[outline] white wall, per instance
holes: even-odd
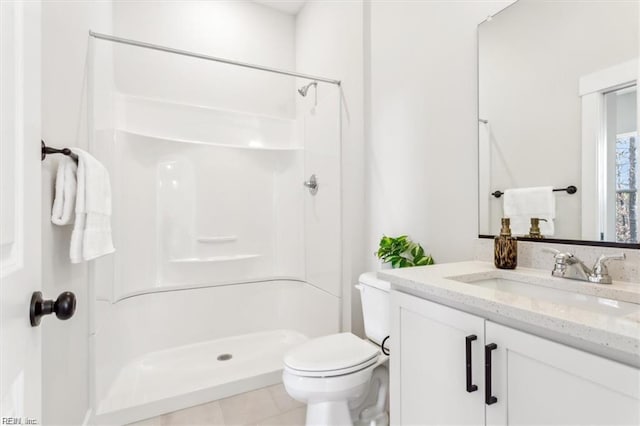
[[[342,276],[343,288],[343,329],[362,334],[362,322],[359,297],[353,286],[358,281],[358,275],[366,270],[364,258],[367,251],[363,244],[365,211],[364,210],[364,176],[363,65],[363,1],[358,0],[338,2],[308,2],[299,13],[296,20],[296,71],[342,80],[342,108],[341,112],[342,126],[342,233],[343,242],[342,251],[343,272]]]
[[[248,1],[119,1],[114,3],[114,33],[119,36],[248,63],[289,70],[295,67],[294,33],[295,29],[294,17],[265,6]],[[128,46],[115,45],[115,72],[117,89],[125,93],[232,110],[265,114],[287,118],[295,118],[295,100],[294,79],[288,76]]]
[[[420,242],[441,262],[472,258],[477,229],[476,25],[511,2],[452,2],[344,1],[340,2],[308,2],[298,15],[296,25],[296,59],[298,71],[324,75],[342,80],[345,104],[343,110],[343,215],[345,306],[344,326],[358,333],[362,333],[362,318],[359,295],[351,287],[361,272],[379,269],[379,264],[373,255],[381,235],[407,233]],[[456,162],[456,173],[451,173],[451,162]],[[367,112],[366,125],[361,124]]]
[[[366,118],[369,134],[366,157],[367,207],[368,216],[366,252],[369,270],[377,269],[378,263],[369,253],[375,252],[381,234],[393,235],[406,234],[422,244],[438,263],[473,258],[473,244],[477,234],[477,79],[476,28],[477,24],[511,2],[476,1],[444,2],[374,1],[370,3],[371,25],[369,39],[371,77],[367,83],[370,94],[370,115]]]
[[[69,261],[69,246],[71,226],[59,227],[52,225],[50,219],[53,189],[58,156],[49,156],[42,166],[42,260],[43,292],[45,297],[55,299],[62,291],[73,291],[77,298],[77,310],[74,317],[67,321],[59,321],[52,317],[43,320],[43,423],[50,425],[81,424],[89,407],[88,300],[88,275],[86,265],[71,265]],[[87,147],[86,103],[87,57],[88,29],[111,33],[111,1],[89,2],[42,1],[42,137],[50,146],[57,147],[72,146]]]

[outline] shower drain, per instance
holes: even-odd
[[[232,354],[228,354],[222,354],[217,357],[217,360],[220,361],[226,361],[231,359],[232,358]]]

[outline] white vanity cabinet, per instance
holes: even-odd
[[[635,368],[542,338],[507,327],[486,321],[485,334],[485,344],[494,344],[498,347],[491,352],[492,370],[492,394],[499,399],[497,403],[486,406],[486,425],[640,425],[640,370]]]
[[[391,423],[395,425],[441,425],[445,424],[468,425],[640,425],[640,370],[576,349],[494,323],[483,318],[393,290],[391,300],[392,329],[391,382]],[[468,343],[468,336],[477,336]],[[467,345],[471,351],[467,358]]]
[[[484,386],[483,376],[484,319],[412,296],[391,291],[391,364],[390,403],[391,423],[398,425],[470,425],[483,423],[485,414],[483,390]],[[467,392],[466,347],[470,345],[471,374],[471,391],[475,385],[475,391]]]

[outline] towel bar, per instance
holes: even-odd
[[[41,142],[41,161],[45,161],[46,155],[51,154],[63,154],[68,156],[72,158],[77,164],[78,158],[77,154],[73,153],[69,148],[65,148],[59,149],[48,147],[42,139]]]
[[[571,185],[565,188],[555,188],[554,187],[553,192],[566,192],[569,194],[575,194],[577,191],[577,187],[572,185]],[[501,191],[496,191],[490,194],[496,198],[499,198],[505,193]]]

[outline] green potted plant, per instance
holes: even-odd
[[[407,235],[402,235],[398,237],[391,237],[383,235],[380,241],[378,251],[374,254],[382,261],[383,265],[389,265],[393,268],[400,268],[417,266],[432,265],[434,261],[431,255],[425,255],[425,251],[421,245],[412,241]]]

